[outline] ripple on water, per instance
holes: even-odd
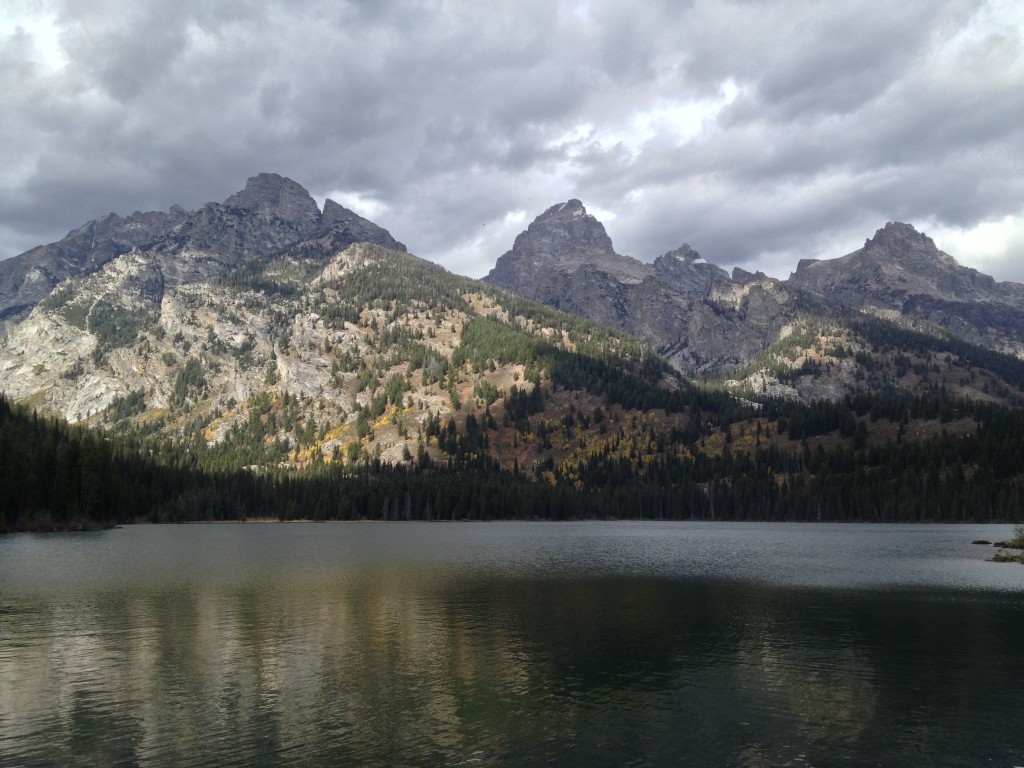
[[[1021,764],[1024,751],[1011,723],[1024,722],[1024,707],[1006,681],[1024,676],[1022,570],[988,563],[970,540],[1006,534],[949,526],[530,525],[219,526],[141,527],[81,537],[0,537],[0,765],[535,765],[539,763],[777,765],[884,764]]]

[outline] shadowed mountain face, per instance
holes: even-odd
[[[604,227],[593,215],[588,214],[580,201],[574,199],[548,209],[517,237],[512,249],[500,258],[488,278],[489,282],[556,306],[567,300],[572,305],[571,296],[566,292],[565,277],[584,266],[610,271],[621,282],[636,281],[643,273],[644,265],[615,253]]]
[[[857,252],[833,260],[801,260],[796,272],[785,282],[737,269],[732,277],[685,245],[647,264],[615,253],[602,225],[576,199],[548,209],[517,237],[512,249],[500,257],[486,281],[555,306],[627,330],[652,344],[686,375],[721,374],[749,364],[758,353],[781,341],[798,318],[813,317],[834,322],[837,313],[867,310],[943,330],[973,344],[1019,356],[1024,354],[1024,284],[1004,283],[958,264],[952,257],[938,250],[932,240],[905,223],[888,223]]]
[[[959,265],[953,257],[939,250],[930,238],[904,223],[889,223],[866,242],[863,248],[835,260],[803,260],[788,281],[795,286],[817,293],[830,301],[853,307],[870,307],[933,324],[971,342],[1019,356],[1024,350],[1024,284],[1000,282],[973,269]]]
[[[88,223],[68,233],[61,241],[36,247],[16,257],[0,262],[0,322],[22,319],[62,281],[69,277],[92,273],[117,256],[165,236],[177,225],[182,223],[188,214],[176,206],[169,212],[135,213],[125,219],[113,213]]]
[[[666,355],[676,368],[687,375],[720,371],[741,365],[758,351],[774,341],[793,314],[790,298],[775,281],[764,279],[744,286],[733,282],[724,270],[708,262],[686,244],[648,264],[616,253],[602,225],[575,199],[545,210],[516,240],[512,249],[500,257],[485,281],[554,306],[633,333]]]
[[[914,297],[927,297],[948,302],[996,302],[1020,303],[1024,296],[1024,285],[998,282],[974,269],[961,266],[949,255],[939,250],[930,238],[918,232],[910,225],[896,222],[888,224],[867,241],[862,249],[842,257],[829,260],[802,260],[790,280],[793,284],[813,290],[847,304],[870,304],[882,308],[903,311]]]
[[[249,179],[245,188],[221,203],[208,203],[192,213],[174,205],[169,212],[134,213],[124,218],[112,213],[73,230],[61,241],[38,247],[0,263],[0,320],[5,326],[24,317],[67,278],[91,275],[115,258],[134,249],[163,256],[159,261],[164,280],[173,283],[186,283],[205,278],[255,258],[269,256],[302,241],[318,237],[329,238],[337,248],[356,242],[373,242],[404,252],[405,246],[393,239],[390,233],[328,199],[323,214],[309,193],[298,183],[275,174],[263,173]]]

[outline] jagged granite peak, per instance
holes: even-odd
[[[529,259],[539,264],[567,262],[575,258],[614,253],[612,243],[603,226],[593,215],[588,214],[580,201],[573,199],[566,202],[552,206],[534,220],[524,232],[517,236],[512,249],[504,256],[513,256],[516,260]]]
[[[759,270],[753,273],[738,266],[733,268],[731,276],[732,281],[741,285],[770,279],[764,272]]]
[[[550,305],[628,331],[652,345],[686,375],[716,374],[748,364],[759,352],[779,341],[797,319],[807,314],[824,317],[859,309],[941,328],[969,342],[1024,357],[1024,284],[997,283],[990,277],[963,266],[937,248],[933,240],[907,223],[889,222],[857,251],[835,259],[804,259],[787,281],[736,268],[731,277],[686,244],[647,264],[614,253],[603,227],[576,200],[550,207],[517,237],[512,250],[503,255],[485,280]]]
[[[678,248],[660,256],[651,264],[654,274],[688,297],[703,297],[715,281],[729,281],[729,276],[726,271],[706,260],[688,244],[684,244]]]
[[[512,249],[499,257],[494,267],[484,280],[500,287],[521,293],[537,300],[582,314],[567,293],[566,282],[572,282],[574,273],[585,272],[604,275],[616,282],[639,283],[649,274],[649,266],[629,257],[617,254],[602,223],[587,211],[577,198],[550,207],[540,215],[515,239]]]
[[[803,259],[787,282],[796,287],[811,291],[837,304],[859,309],[881,310],[940,327],[969,342],[1019,356],[1024,354],[1024,284],[1001,282],[972,268],[962,266],[951,256],[938,249],[933,240],[906,223],[890,222],[866,241],[863,248],[836,259]]]
[[[902,309],[908,298],[918,296],[955,302],[1021,298],[1020,286],[1010,283],[997,283],[992,277],[960,264],[951,256],[938,249],[933,240],[907,223],[889,222],[866,241],[863,248],[836,259],[802,259],[790,279],[796,285],[814,290],[849,304],[865,304],[894,309]]]
[[[311,232],[318,228],[322,222],[321,213],[315,201],[306,189],[294,181],[275,173],[261,173],[248,179],[245,188],[226,199],[223,206],[245,209],[260,215],[277,217],[294,223],[304,230]]]
[[[695,262],[703,260],[700,254],[687,243],[683,243],[681,246],[658,257],[654,262],[664,259],[672,258],[686,261]]]
[[[502,256],[485,280],[555,307],[632,333],[666,355],[675,368],[687,375],[721,370],[738,365],[775,339],[790,317],[785,293],[769,286],[762,290],[744,290],[732,283],[726,271],[708,262],[687,244],[660,257],[652,265],[615,253],[603,227],[577,200],[547,208],[515,241],[512,250]]]
[[[875,235],[865,241],[865,248],[872,246],[893,247],[905,250],[920,250],[937,251],[934,241],[925,234],[918,231],[910,224],[902,222],[893,221],[876,231]]]
[[[307,190],[295,181],[273,173],[262,173],[250,178],[244,189],[230,196],[224,203],[208,203],[191,213],[175,203],[168,212],[136,212],[124,218],[112,212],[70,231],[62,240],[35,248],[0,263],[0,330],[24,317],[66,279],[92,274],[114,259],[137,249],[154,254],[168,284],[179,284],[205,278],[253,258],[270,255],[309,239],[326,238],[325,244],[340,250],[355,242],[372,242],[397,250],[407,250],[388,231],[329,200],[324,216]]]
[[[961,268],[953,257],[938,249],[931,237],[916,230],[912,225],[900,222],[889,222],[875,233],[874,237],[866,240],[864,250],[876,254],[881,258],[892,258],[901,259],[905,265],[917,268],[933,269],[937,267],[954,269]]]
[[[534,220],[526,231],[517,236],[512,252],[518,251],[525,257],[544,262],[569,262],[576,259],[586,260],[600,255],[609,256],[614,255],[613,245],[602,224],[592,215],[588,213],[579,199],[571,199],[567,202],[552,206]]]

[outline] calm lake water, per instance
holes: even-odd
[[[993,551],[970,540],[1008,538],[1010,526],[925,526],[602,523],[556,524],[247,524],[134,527],[96,534],[0,536],[0,766],[103,765],[260,765],[1024,766],[1024,565],[986,563]]]

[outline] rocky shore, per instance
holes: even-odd
[[[1024,564],[1024,550],[1018,549],[1013,550],[1006,548],[1001,548],[996,551],[992,558],[992,562],[1014,562]]]
[[[1018,526],[1014,533],[1014,538],[1006,541],[996,542],[992,545],[998,549],[992,558],[992,562],[1014,562],[1024,564],[1024,527]]]

